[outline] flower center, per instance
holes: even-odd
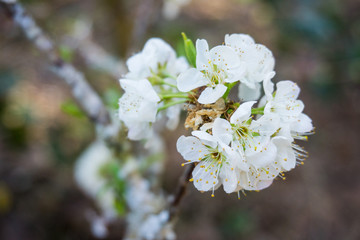
[[[207,167],[206,168],[204,164],[205,171],[216,169],[216,173],[218,173],[220,170],[222,166],[226,161],[226,158],[217,148],[215,149],[210,150],[210,153],[205,156],[202,160],[203,161],[209,163]],[[211,173],[214,174],[214,172]]]
[[[256,152],[256,145],[254,141],[254,136],[256,136],[256,132],[253,132],[246,123],[241,125],[237,125],[233,126],[234,135],[237,145],[236,147],[240,149],[241,147],[245,152],[246,148],[250,148],[254,147],[254,148]]]
[[[209,81],[208,87],[214,87],[219,84],[224,84],[224,80],[227,76],[224,70],[220,68],[215,64],[211,64],[211,69],[203,70],[202,72]]]

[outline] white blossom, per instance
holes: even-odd
[[[158,214],[153,214],[147,217],[147,218],[139,227],[139,235],[143,237],[146,240],[162,239],[171,240],[175,239],[176,237],[171,227],[169,226],[165,226],[168,224],[169,216],[169,212],[167,211],[163,211]]]
[[[251,107],[255,104],[255,100],[241,104],[239,107],[232,115],[229,123],[227,120],[219,118],[215,120],[212,131],[222,139],[226,142],[231,142],[231,147],[237,151],[239,156],[241,156],[237,161],[244,165],[245,170],[240,172],[240,179],[239,186],[246,190],[259,190],[263,188],[265,183],[256,177],[252,178],[255,170],[257,176],[258,169],[261,169],[273,162],[276,156],[276,147],[270,140],[271,135],[275,133],[279,126],[279,121],[276,115],[271,113],[263,116],[256,120],[251,119]]]
[[[239,79],[241,82],[239,86],[239,98],[246,101],[259,99],[261,92],[260,93],[261,87],[260,83],[270,74],[273,74],[275,62],[274,58],[271,51],[263,45],[255,43],[254,39],[248,35],[244,34],[227,34],[225,37],[225,45],[230,47],[234,49],[237,54],[246,67],[245,73],[241,79]]]
[[[101,239],[105,238],[108,234],[108,230],[107,225],[109,224],[109,220],[105,218],[102,216],[98,216],[95,212],[89,211],[87,215],[87,217],[91,224],[91,231],[94,237]]]
[[[74,170],[74,176],[77,183],[82,190],[90,197],[94,199],[102,211],[100,216],[92,214],[88,217],[91,222],[93,234],[99,238],[105,237],[107,233],[106,224],[115,219],[117,215],[114,206],[114,202],[115,196],[113,191],[109,188],[105,188],[106,182],[104,178],[100,175],[100,171],[103,166],[111,162],[112,156],[111,151],[108,149],[103,141],[97,140],[89,146],[83,154],[77,159]]]
[[[202,104],[208,104],[216,102],[219,98],[223,96],[227,89],[225,85],[227,83],[232,83],[238,81],[242,76],[245,70],[243,65],[233,49],[226,46],[216,46],[209,51],[209,47],[206,40],[201,39],[196,41],[196,68],[192,68],[180,74],[177,80],[178,89],[183,92],[187,92],[205,85],[206,87],[200,95],[198,102]]]
[[[125,124],[129,128],[128,137],[132,140],[139,140],[147,137],[151,133],[150,124],[151,123],[155,122],[156,118],[158,103],[160,99],[150,83],[147,79],[144,79],[136,81],[125,79],[120,79],[120,85],[125,91],[124,95],[120,98],[119,103],[119,117]]]
[[[130,240],[134,239],[162,239],[171,240],[176,238],[173,230],[172,222],[168,223],[169,215],[168,211],[164,211],[167,202],[164,196],[161,192],[155,193],[151,191],[151,186],[149,181],[142,178],[134,172],[132,173],[129,172],[129,175],[126,189],[125,196],[130,211],[127,215],[126,218],[128,226],[124,239]]]
[[[239,158],[238,153],[231,148],[217,137],[202,131],[193,131],[191,136],[188,137],[182,136],[177,140],[177,150],[183,157],[189,163],[193,162],[198,163],[192,173],[193,178],[192,179],[196,188],[200,191],[207,191],[212,190],[213,192],[222,184],[225,192],[229,193],[237,191],[238,178],[239,178],[237,169],[244,167],[236,160]]]
[[[152,84],[155,92],[160,93],[165,91],[167,94],[172,93],[176,93],[179,91],[174,87],[170,87],[176,85],[176,77],[182,72],[188,69],[189,65],[184,57],[177,58],[175,52],[172,47],[160,38],[151,38],[146,43],[142,51],[129,58],[127,64],[129,71],[126,75],[127,79],[135,80],[148,79]],[[181,110],[181,105],[174,105],[165,110],[164,114],[160,113],[159,117],[166,117],[168,120],[166,125],[168,129],[172,130],[176,128],[178,124]],[[159,80],[164,82],[158,82]]]
[[[300,89],[297,84],[291,81],[281,81],[276,84],[276,92],[274,92],[274,85],[269,78],[264,81],[264,88],[266,99],[266,103],[264,113],[273,113],[277,114],[280,118],[281,122],[281,128],[280,135],[286,136],[292,141],[293,137],[297,138],[304,139],[302,136],[310,133],[313,129],[312,121],[307,115],[303,113],[304,105],[302,101],[297,99],[300,92]]]
[[[174,49],[168,44],[160,38],[151,38],[146,42],[142,51],[134,55],[128,59],[126,63],[130,72],[126,74],[126,78],[131,79],[143,79],[159,73],[159,71],[164,71],[170,75],[177,76],[181,72],[188,68],[188,64],[185,58],[181,57],[177,58]]]

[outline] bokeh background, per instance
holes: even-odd
[[[308,150],[310,155],[305,164],[288,173],[285,181],[277,179],[271,187],[260,192],[252,192],[238,200],[236,194],[228,195],[218,190],[214,199],[207,193],[201,194],[191,185],[187,194],[181,205],[181,212],[175,229],[179,239],[270,239],[360,239],[360,86],[360,1],[356,0],[210,0],[193,0],[181,10],[177,18],[170,20],[163,16],[161,1],[145,0],[86,0],[31,0],[22,2],[38,23],[60,47],[61,55],[80,69],[106,102],[113,105],[120,90],[115,77],[89,67],[68,40],[75,22],[80,19],[92,20],[92,39],[113,55],[123,60],[140,49],[149,37],[161,37],[170,43],[179,53],[183,52],[180,32],[184,31],[193,39],[206,38],[212,46],[223,43],[225,33],[247,33],[272,50],[276,60],[276,81],[289,79],[297,82],[302,90],[300,97],[305,104],[305,113],[312,117],[317,132],[303,146]],[[66,85],[51,72],[47,61],[9,20],[0,8],[0,239],[8,240],[17,239],[92,239],[89,223],[84,215],[87,209],[95,208],[95,204],[80,191],[73,178],[74,161],[95,137],[93,126],[77,107]],[[167,192],[172,193],[182,171],[180,155],[176,151],[175,144],[179,135],[188,133],[180,125],[177,131],[165,133],[168,157],[162,183]],[[124,229],[122,219],[111,225],[109,239],[121,239]]]

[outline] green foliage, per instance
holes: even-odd
[[[112,108],[113,109],[117,109],[119,107],[118,103],[120,96],[121,98],[121,93],[118,89],[114,88],[108,88],[110,89],[106,90],[104,97],[105,102],[107,106]]]
[[[66,100],[61,106],[61,110],[65,113],[71,116],[79,118],[84,118],[85,116],[84,112],[79,108],[75,102],[71,100]]]
[[[59,54],[62,59],[67,62],[72,62],[74,55],[74,51],[68,47],[64,45],[59,47]]]
[[[187,59],[191,66],[196,67],[196,50],[192,40],[187,38],[186,34],[184,33],[182,33],[182,35],[184,42],[185,51]]]
[[[120,165],[116,162],[114,161],[103,166],[100,172],[102,176],[106,179],[107,183],[106,189],[107,188],[111,188],[113,191],[115,195],[114,203],[113,203],[116,210],[119,216],[124,216],[126,213],[126,202],[124,197],[126,188],[126,183],[125,179],[121,178],[118,173],[119,173]]]

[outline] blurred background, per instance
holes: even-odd
[[[22,3],[58,46],[62,57],[80,69],[108,105],[115,107],[120,90],[115,73],[109,74],[102,70],[91,68],[81,55],[74,28],[79,20],[92,21],[91,39],[108,52],[120,59],[125,59],[141,49],[149,37],[161,37],[172,45],[179,53],[183,53],[181,34],[183,30],[191,39],[206,38],[212,46],[223,43],[225,33],[246,33],[272,50],[276,60],[276,81],[289,79],[298,83],[302,90],[300,98],[305,104],[305,111],[313,120],[316,132],[303,146],[309,151],[309,157],[303,165],[288,173],[285,181],[277,179],[271,187],[260,192],[250,192],[238,201],[236,194],[228,195],[219,189],[213,199],[208,193],[201,194],[190,184],[187,194],[181,205],[181,211],[175,230],[179,239],[349,239],[360,239],[360,106],[360,47],[360,0],[211,0],[193,0],[179,9],[158,0],[87,0],[29,0]],[[95,137],[93,126],[76,105],[67,86],[49,70],[48,62],[11,22],[0,8],[0,239],[8,240],[17,239],[92,239],[89,223],[85,216],[85,210],[95,207],[95,203],[79,190],[73,178],[74,161]],[[176,131],[165,133],[168,157],[162,181],[166,191],[171,194],[183,169],[180,165],[182,160],[175,147],[177,136],[188,133],[180,125]],[[124,231],[123,220],[111,224],[109,239],[121,239]]]

